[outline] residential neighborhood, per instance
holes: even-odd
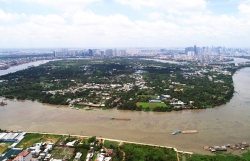
[[[94,137],[89,138],[65,136],[61,135],[61,136],[57,135],[43,134],[45,135],[40,134],[26,134],[26,132],[0,132],[0,142],[1,146],[11,144],[10,146],[5,147],[4,151],[1,147],[0,160],[3,161],[61,161],[68,160],[73,159],[71,160],[78,161],[82,160],[91,161],[93,160],[98,161],[110,161],[112,158],[115,149],[110,149],[105,147],[104,140],[98,140]],[[30,145],[32,140],[38,136],[41,137],[46,137],[46,135],[48,136],[45,142],[36,142],[29,146],[22,148],[25,143]],[[57,138],[55,142],[51,142],[51,136],[53,139]],[[29,139],[23,139],[28,135]],[[43,140],[42,138],[38,140]],[[35,137],[33,138],[29,136]]]

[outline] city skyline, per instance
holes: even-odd
[[[101,47],[105,48],[114,47],[183,47],[195,45],[198,46],[220,46],[249,48],[250,40],[250,0],[222,0],[218,2],[215,0],[200,0],[188,1],[178,0],[174,1],[168,0],[163,1],[159,0],[139,0],[135,1],[129,0],[76,0],[70,1],[64,0],[56,1],[42,0],[44,1],[32,0],[0,0],[0,48],[60,48],[64,47],[68,48]]]

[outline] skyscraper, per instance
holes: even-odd
[[[196,45],[194,45],[194,52],[196,56],[198,53]]]
[[[93,56],[93,52],[90,48],[88,51],[88,55],[91,56]]]

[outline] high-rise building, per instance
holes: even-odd
[[[105,56],[113,56],[113,52],[112,49],[107,49],[105,52]]]
[[[122,56],[126,56],[126,50],[120,50],[120,55]]]
[[[188,52],[193,51],[194,53],[194,48],[192,47],[186,47],[185,50],[186,55]]]
[[[88,55],[91,56],[93,56],[93,52],[90,48],[88,51]]]
[[[196,45],[194,45],[194,52],[196,56],[198,53]]]
[[[100,51],[101,58],[102,57],[104,57],[104,51]]]

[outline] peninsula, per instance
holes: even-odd
[[[91,59],[69,60],[53,61],[36,67],[32,67],[18,72],[0,76],[1,81],[0,86],[0,95],[6,98],[23,100],[27,99],[32,100],[38,100],[39,102],[60,105],[69,105],[69,107],[78,109],[85,108],[116,108],[121,110],[154,111],[160,111],[162,112],[175,110],[212,108],[224,104],[230,100],[234,93],[234,89],[232,77],[236,70],[243,67],[250,66],[248,63],[240,64],[203,64],[199,63],[171,64],[149,60],[135,59],[117,59]]]

